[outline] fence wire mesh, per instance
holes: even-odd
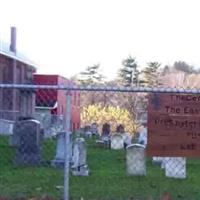
[[[50,197],[57,199],[69,198],[74,199],[142,199],[152,198],[159,199],[161,194],[168,196],[168,192],[175,199],[199,199],[200,193],[199,174],[199,159],[176,156],[149,156],[146,152],[148,145],[148,131],[147,121],[149,121],[148,115],[149,93],[156,93],[188,95],[194,94],[197,100],[200,95],[199,89],[149,88],[129,88],[81,86],[35,85],[12,85],[0,84],[0,196],[11,198],[30,198],[35,197],[39,198]],[[64,175],[65,166],[69,161],[69,173]],[[66,133],[70,134],[66,153]],[[70,110],[67,106],[67,96],[70,96]],[[66,178],[69,178],[69,187],[66,192]],[[67,113],[70,112],[70,119],[67,118]],[[199,132],[195,134],[199,137]]]

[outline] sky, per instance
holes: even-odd
[[[136,58],[138,64],[141,68],[145,67],[147,62],[154,61],[161,62],[163,66],[179,60],[183,60],[196,67],[200,67],[200,27],[199,23],[200,17],[200,4],[199,0],[16,0],[0,0],[0,39],[9,42],[10,38],[10,26],[17,26],[17,49],[25,54],[37,64],[37,73],[58,74],[68,78],[82,71],[87,67],[99,63],[103,74],[111,79],[115,76],[117,71],[122,65],[122,60],[126,58],[130,55]]]

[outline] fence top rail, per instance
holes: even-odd
[[[0,88],[3,89],[23,89],[28,90],[43,89],[47,89],[45,90],[52,89],[57,90],[76,91],[96,91],[115,92],[131,92],[158,93],[173,93],[192,94],[200,94],[200,89],[196,88],[196,89],[173,88],[167,87],[169,88],[159,87],[127,87],[99,86],[95,86],[87,85],[89,86],[71,85],[67,85],[69,86],[63,85],[41,85],[21,84],[0,84]]]

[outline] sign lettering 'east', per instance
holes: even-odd
[[[153,94],[149,96],[148,115],[148,140],[147,153],[152,156],[173,156],[196,157],[200,157],[200,95],[168,94]]]

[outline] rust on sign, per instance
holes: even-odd
[[[169,94],[152,94],[149,96],[148,115],[148,135],[147,154],[151,156],[172,156],[195,157],[200,157],[200,95]]]

